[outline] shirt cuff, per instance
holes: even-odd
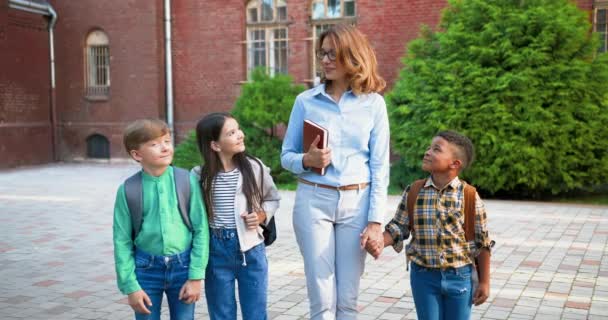
[[[298,154],[299,163],[301,164],[301,172],[310,172],[310,167],[305,167],[303,161],[304,154]]]
[[[397,253],[400,253],[403,249],[403,237],[401,233],[401,231],[399,227],[392,223],[390,223],[386,225],[385,230],[390,234],[392,239],[393,239],[393,244],[392,246]]]
[[[135,282],[127,284],[127,285],[121,287],[120,290],[123,294],[128,295],[134,292],[141,290],[141,288],[138,282],[135,281]]]
[[[204,272],[199,270],[195,270],[192,268],[190,268],[189,273],[188,279],[191,280],[200,280],[205,279],[205,277]]]

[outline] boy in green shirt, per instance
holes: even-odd
[[[199,183],[194,176],[190,176],[189,225],[180,213],[175,178],[176,169],[170,166],[173,158],[173,147],[169,127],[161,120],[138,120],[127,126],[124,135],[124,144],[131,157],[142,165],[140,184],[143,197],[141,201],[140,227],[134,226],[134,222],[125,191],[125,182],[119,187],[115,202],[113,232],[115,263],[118,287],[121,292],[128,295],[129,304],[135,312],[136,319],[160,319],[161,307],[164,292],[167,296],[171,319],[194,319],[195,302],[199,300],[201,293],[201,281],[204,277],[209,253],[209,240],[208,223]]]

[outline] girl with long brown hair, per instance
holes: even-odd
[[[266,306],[267,302],[268,268],[261,225],[266,225],[278,208],[280,197],[270,174],[270,170],[258,159],[249,155],[245,151],[244,135],[235,119],[227,113],[211,113],[199,121],[196,128],[197,145],[205,164],[193,169],[199,176],[209,220],[210,231],[209,260],[206,271],[205,290],[210,319],[237,319],[237,308],[235,296],[235,282],[238,282],[241,311],[244,319],[267,319]]]

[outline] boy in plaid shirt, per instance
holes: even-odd
[[[475,206],[474,241],[467,242],[465,237],[464,218],[464,191],[465,183],[458,178],[459,172],[471,165],[474,155],[473,145],[467,137],[451,131],[443,131],[436,135],[424,155],[421,168],[430,173],[419,192],[413,210],[412,238],[406,249],[407,263],[411,262],[410,280],[418,319],[469,319],[471,314],[471,304],[480,305],[488,298],[490,289],[490,250],[493,243],[489,237],[487,227],[487,218],[483,202],[476,193]],[[383,247],[391,245],[399,253],[403,248],[403,242],[410,234],[407,204],[408,193],[411,186],[407,186],[395,215],[385,228],[383,245],[362,238],[362,245],[376,258],[381,254]],[[476,271],[473,267],[473,257],[477,257],[479,272],[479,287],[473,292],[472,277]]]

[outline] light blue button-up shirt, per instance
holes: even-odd
[[[287,131],[282,146],[281,163],[284,168],[296,174],[301,178],[311,182],[336,186],[340,186],[367,182],[371,183],[368,221],[383,223],[389,178],[389,146],[390,136],[387,112],[385,102],[382,96],[376,93],[355,95],[352,91],[345,92],[337,104],[326,91],[324,83],[298,95],[291,113]],[[302,161],[304,153],[303,140],[303,120],[310,120],[328,130],[328,145],[332,152],[330,165],[326,169],[326,174],[322,176],[304,168]]]

